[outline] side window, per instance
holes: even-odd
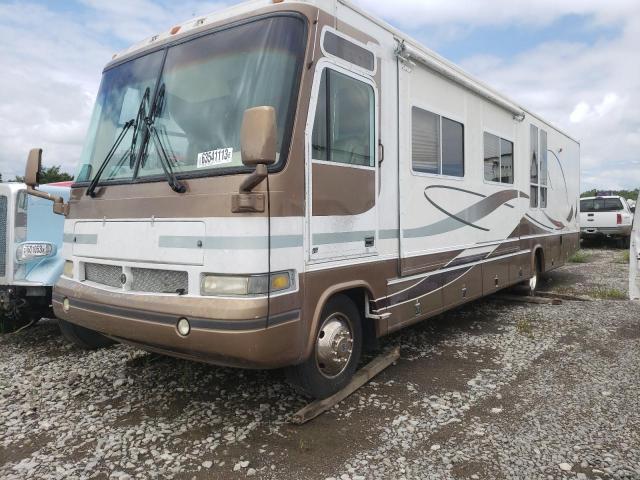
[[[538,172],[539,168],[538,164],[539,158],[538,129],[535,125],[530,125],[530,199],[530,208],[538,208]]]
[[[540,208],[547,208],[547,185],[548,181],[547,176],[548,176],[547,167],[547,132],[543,130],[540,130],[540,171],[539,176],[540,180]]]
[[[514,170],[513,153],[514,147],[512,142],[491,134],[484,132],[484,177],[486,181],[514,184]]]
[[[325,69],[322,74],[312,137],[312,158],[316,160],[322,160],[345,164],[373,167],[375,156],[375,128],[374,91],[370,85],[330,69]]]
[[[464,125],[460,123],[416,107],[412,107],[412,169],[417,172],[462,177],[464,176]]]

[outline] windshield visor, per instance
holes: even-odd
[[[156,177],[164,178],[159,150],[164,149],[173,170],[178,176],[246,172],[241,160],[240,132],[244,110],[258,106],[272,106],[276,109],[278,132],[278,162],[283,163],[289,145],[300,71],[304,50],[305,25],[298,16],[280,16],[261,19],[202,36],[133,60],[109,70],[104,74],[77,178],[78,182],[90,181],[109,151],[127,121],[136,119],[141,106],[158,135],[149,136],[146,128],[137,127],[128,132],[110,161],[100,181],[152,180]],[[145,89],[150,86],[152,94],[148,102],[143,101]]]

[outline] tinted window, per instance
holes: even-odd
[[[500,180],[500,141],[499,137],[488,133],[484,133],[484,177],[486,181],[499,182]]]
[[[505,183],[514,184],[514,166],[513,151],[514,147],[512,142],[504,139],[500,139],[501,151],[500,155],[501,159],[501,165],[500,170],[501,174],[501,182]]]
[[[332,70],[324,69],[322,76],[312,138],[313,159],[362,166],[373,166],[374,158],[374,96],[373,89],[367,84]]]
[[[373,71],[375,66],[375,57],[373,53],[360,46],[353,43],[326,30],[324,37],[324,49],[330,54],[370,71]]]
[[[539,156],[538,135],[538,128],[532,125],[531,124],[530,131],[530,182],[534,184],[538,184],[538,160]]]
[[[442,174],[445,175],[461,177],[464,176],[464,128],[462,124],[442,117]]]
[[[621,200],[618,198],[598,198],[592,199],[581,200],[580,204],[580,208],[581,212],[597,212],[618,211],[623,210],[623,206]]]
[[[530,191],[531,191],[530,198],[530,208],[538,208],[538,197],[539,161],[539,144],[538,129],[535,125],[530,125],[530,184],[531,182]]]
[[[461,177],[464,176],[464,126],[460,123],[413,106],[412,113],[412,169],[418,172]]]
[[[412,162],[413,170],[420,172],[438,174],[440,162],[440,117],[430,112],[414,107],[412,110]]]
[[[484,132],[484,178],[488,181],[513,184],[513,143],[495,135]]]
[[[543,130],[540,130],[540,178],[540,185],[547,185],[547,178],[548,174],[547,167],[547,158],[548,154],[547,139],[547,132]]]

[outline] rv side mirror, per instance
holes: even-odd
[[[42,149],[35,148],[30,150],[25,169],[25,176],[24,181],[27,187],[27,193],[30,195],[52,201],[53,203],[53,213],[67,216],[69,211],[69,207],[68,203],[65,203],[62,197],[55,196],[37,189],[41,170]]]
[[[25,169],[25,174],[24,181],[27,186],[33,188],[37,187],[39,183],[39,178],[41,169],[41,165],[42,149],[36,148],[31,149],[28,155],[27,163]]]
[[[274,108],[269,106],[263,106],[247,109],[244,114],[241,131],[241,151],[243,164],[249,166],[266,165],[270,165],[276,162],[277,138],[276,113]]]

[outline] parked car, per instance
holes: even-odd
[[[629,248],[629,242],[633,221],[633,213],[632,209],[624,198],[619,196],[599,196],[597,197],[588,197],[580,199],[580,218],[581,238],[585,239],[604,238],[612,238],[618,240],[622,247]]]
[[[51,304],[52,287],[62,272],[64,261],[61,256],[64,218],[53,213],[50,202],[45,199],[27,195],[26,186],[20,183],[0,183],[0,331],[11,331],[45,316],[53,315]],[[71,182],[43,185],[41,190],[68,199]]]

